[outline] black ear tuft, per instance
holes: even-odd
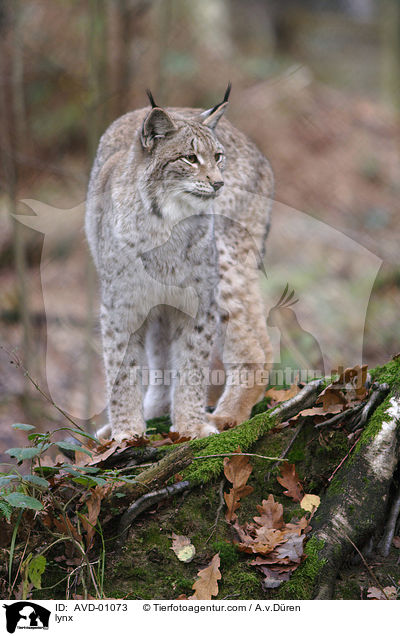
[[[148,97],[152,108],[158,108],[158,105],[156,104],[152,94],[150,90],[148,89],[146,89],[146,93]]]
[[[228,85],[222,103],[228,102],[232,87],[232,84],[230,80],[228,83]]]
[[[201,113],[200,118],[203,124],[214,130],[225,110],[226,109],[232,86],[231,82],[229,81],[227,88],[225,92],[223,100],[208,110]]]

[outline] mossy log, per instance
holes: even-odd
[[[388,383],[390,388],[389,394],[382,404],[375,410],[349,459],[336,474],[325,494],[315,517],[312,521],[313,533],[306,550],[308,558],[304,566],[298,570],[290,581],[281,588],[282,598],[306,598],[333,599],[335,581],[339,568],[354,550],[354,546],[363,547],[368,539],[376,532],[380,530],[387,514],[390,490],[394,474],[400,459],[400,401],[399,397],[400,375],[400,365],[398,361],[392,361],[386,365],[373,371],[373,379]]]
[[[390,393],[369,419],[354,449],[345,430],[339,427],[316,428],[311,418],[302,423],[280,428],[276,424],[287,420],[304,408],[311,406],[322,387],[316,384],[307,387],[301,396],[267,411],[265,403],[258,404],[250,421],[219,435],[157,450],[163,459],[136,476],[141,484],[121,486],[118,490],[127,496],[103,502],[111,522],[103,526],[107,558],[103,594],[112,598],[175,599],[181,594],[190,595],[198,570],[205,567],[218,551],[221,561],[221,576],[218,598],[270,599],[360,598],[359,592],[346,596],[342,591],[340,580],[335,593],[334,586],[338,571],[341,575],[355,544],[359,550],[373,533],[380,535],[393,492],[391,486],[400,455],[396,409],[399,402],[400,362],[394,361],[372,372],[374,381],[389,383]],[[244,452],[252,452],[253,471],[247,483],[253,487],[253,493],[241,500],[238,516],[241,524],[250,521],[257,512],[257,505],[270,494],[284,506],[284,518],[286,522],[305,513],[283,493],[283,488],[277,481],[278,466],[264,457],[278,457],[290,447],[286,459],[295,465],[306,492],[321,495],[321,505],[311,522],[312,528],[305,549],[307,557],[288,581],[275,590],[263,588],[261,574],[251,564],[252,557],[237,551],[233,526],[225,521],[223,493],[226,482],[223,476],[223,457],[239,447]],[[133,505],[140,503],[148,494],[174,484],[178,480],[189,485],[183,494],[174,494],[165,500],[154,498],[157,508],[132,517],[133,523],[122,545],[116,542],[121,515]],[[171,549],[173,533],[189,537],[196,549],[196,557],[189,563],[180,562]],[[400,566],[399,573],[392,573],[396,581],[400,576]],[[63,598],[64,591],[60,589],[58,598]]]
[[[277,590],[262,590],[260,577],[244,556],[237,553],[232,541],[232,529],[221,513],[222,489],[218,488],[223,468],[223,454],[233,452],[239,445],[242,450],[268,456],[279,456],[293,437],[293,428],[276,430],[276,424],[287,419],[313,403],[321,385],[307,387],[305,406],[304,396],[264,412],[262,404],[257,407],[261,412],[239,427],[204,440],[196,440],[186,444],[184,450],[170,449],[160,464],[165,467],[175,462],[174,455],[180,452],[188,464],[184,469],[180,466],[180,478],[189,483],[191,490],[183,501],[181,496],[174,497],[152,516],[144,515],[134,521],[129,541],[110,557],[107,593],[114,596],[132,594],[134,598],[175,598],[181,593],[189,592],[197,571],[216,551],[220,552],[222,567],[220,598],[239,593],[241,598],[272,598],[289,599],[334,598],[335,579],[342,564],[354,550],[353,544],[361,548],[370,536],[382,527],[388,509],[390,489],[400,452],[398,418],[399,403],[400,365],[397,360],[371,372],[375,381],[388,382],[391,391],[385,400],[375,411],[351,454],[346,434],[339,429],[324,432],[324,445],[312,424],[306,422],[286,458],[294,463],[307,492],[321,493],[322,502],[311,523],[312,529],[306,548],[307,558],[290,579]],[[276,480],[277,467],[271,471],[271,463],[255,456],[252,460],[254,470],[249,482],[254,488],[253,494],[241,502],[239,520],[250,520],[256,511],[256,504],[271,493],[279,500],[284,501],[287,520],[299,513],[298,504],[290,504]],[[170,549],[172,532],[189,536],[196,547],[198,555],[191,564],[180,564]],[[330,482],[330,476],[348,453],[348,457]],[[150,469],[153,478],[158,469],[156,465]]]

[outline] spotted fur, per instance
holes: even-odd
[[[101,292],[101,320],[105,366],[109,398],[109,417],[112,436],[117,440],[145,433],[145,419],[170,412],[174,429],[182,435],[202,437],[247,419],[253,405],[262,395],[264,387],[228,386],[211,390],[208,399],[217,403],[212,415],[206,413],[206,381],[179,382],[188,372],[200,379],[205,368],[223,366],[228,374],[237,370],[267,368],[271,352],[258,284],[259,254],[263,253],[272,193],[272,175],[268,162],[251,142],[222,117],[226,102],[202,114],[199,110],[179,108],[161,109],[153,101],[153,107],[130,112],[114,122],[102,137],[92,171],[88,193],[86,232],[99,277]],[[173,370],[176,376],[170,384],[143,388],[140,374],[143,367]]]

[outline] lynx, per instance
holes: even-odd
[[[273,183],[270,165],[253,143],[223,117],[231,90],[229,85],[222,102],[204,112],[198,109],[158,107],[149,91],[150,107],[128,113],[112,123],[101,139],[90,178],[86,218],[86,233],[100,281],[101,301],[100,315],[109,404],[109,424],[101,432],[119,440],[145,434],[147,419],[170,413],[174,430],[182,437],[204,437],[247,420],[254,404],[262,397],[267,380],[265,371],[272,360],[259,284],[259,268],[268,229]],[[260,372],[257,383],[242,381],[248,372]],[[144,369],[154,372],[157,381],[146,383]],[[212,382],[214,368],[221,371],[223,380]],[[213,412],[207,412],[207,406],[216,406]]]

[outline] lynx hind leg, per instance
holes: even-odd
[[[145,348],[149,372],[149,384],[146,389],[144,401],[144,414],[145,420],[147,420],[169,414],[171,405],[171,385],[170,362],[171,332],[169,323],[166,317],[158,316],[152,320],[149,315],[150,322],[146,333]]]
[[[268,371],[272,362],[272,350],[267,331],[264,309],[258,284],[258,276],[256,272],[238,267],[235,276],[220,279],[220,298],[228,317],[223,349],[221,355],[226,374],[226,383],[221,397],[214,412],[208,418],[221,430],[237,425],[249,418],[253,406],[263,397],[268,380]]]
[[[213,422],[209,421],[206,412],[207,372],[209,368],[216,328],[216,312],[214,306],[199,320],[185,320],[183,330],[179,338],[173,339],[172,347],[174,367],[178,373],[178,377],[174,381],[172,407],[172,417],[173,425],[170,429],[185,437],[199,438],[218,433],[218,429]]]

